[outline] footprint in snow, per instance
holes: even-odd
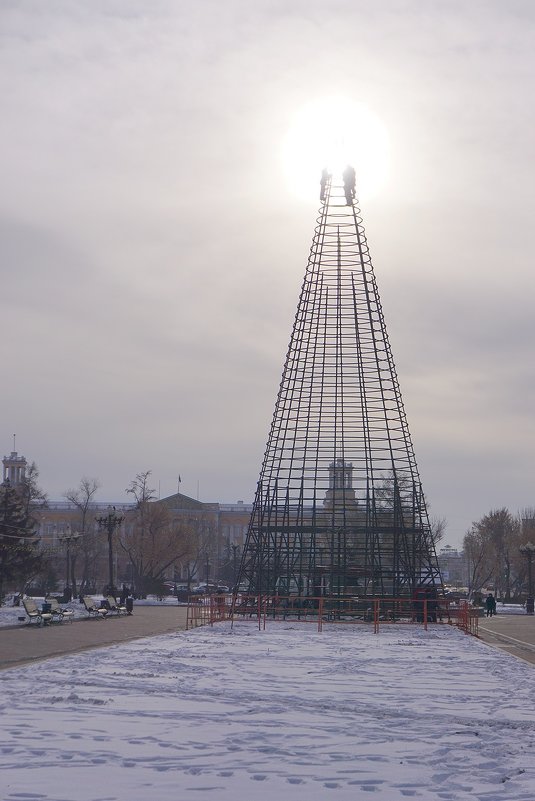
[[[21,801],[29,801],[35,799],[42,799],[47,797],[43,794],[27,793],[14,793],[7,797],[9,798],[16,799],[21,799]]]

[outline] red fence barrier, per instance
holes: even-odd
[[[191,596],[188,600],[186,630],[204,625],[212,625],[215,623],[231,619],[232,603],[233,596],[228,594],[222,594],[218,595],[199,595]]]
[[[186,628],[190,629],[199,626],[240,618],[257,619],[258,629],[265,629],[267,620],[316,624],[318,631],[322,631],[324,623],[373,625],[374,633],[378,633],[381,626],[396,624],[411,624],[422,625],[426,631],[430,623],[455,625],[468,634],[478,636],[478,610],[470,606],[465,600],[456,605],[442,599],[383,598],[270,596],[264,595],[226,594],[221,595],[191,596],[188,603]]]

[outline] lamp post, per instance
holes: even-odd
[[[71,551],[71,545],[75,544],[81,536],[79,532],[71,532],[70,524],[68,525],[66,531],[62,533],[58,537],[60,543],[66,545],[66,587],[69,587],[71,583],[71,561],[70,557]]]
[[[238,572],[238,544],[235,543],[231,545],[233,553],[233,589],[236,588]]]
[[[325,552],[325,548],[320,546],[318,548],[319,560],[319,564],[315,565],[318,570],[318,587],[319,595],[324,596],[326,593],[326,573],[324,564]]]
[[[97,517],[96,520],[100,530],[106,531],[108,540],[108,556],[109,578],[109,587],[111,593],[115,588],[114,578],[113,551],[113,535],[116,529],[121,525],[124,520],[124,516],[117,513],[115,507],[108,507],[108,515]]]
[[[530,615],[534,615],[534,599],[533,594],[532,571],[532,563],[535,552],[535,545],[531,542],[527,542],[519,547],[520,553],[527,559],[528,567],[528,596],[526,600],[526,613]]]

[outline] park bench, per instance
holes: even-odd
[[[115,597],[108,595],[106,599],[108,604],[108,608],[110,612],[115,612],[118,616],[122,614],[127,614],[127,607],[124,605],[116,601]]]
[[[108,612],[108,609],[103,607],[97,606],[93,598],[87,596],[83,596],[82,601],[85,608],[89,615],[89,617],[93,616],[99,618],[105,618]]]
[[[52,621],[53,617],[52,613],[40,610],[34,599],[26,598],[22,600],[25,611],[30,623],[35,622],[39,625],[44,625]]]
[[[54,618],[56,618],[59,622],[63,622],[63,620],[69,620],[72,622],[74,615],[74,609],[61,607],[57,598],[47,598],[47,603],[51,606],[50,611]]]

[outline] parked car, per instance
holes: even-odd
[[[223,584],[217,583],[218,584],[202,582],[193,587],[191,591],[195,594],[219,594],[228,593],[230,590],[228,586]]]
[[[217,585],[204,582],[202,582],[192,587],[192,593],[197,594],[210,594],[216,592],[217,588]]]

